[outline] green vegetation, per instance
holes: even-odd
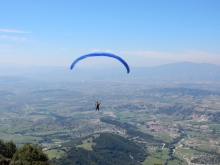
[[[142,162],[144,161],[147,154],[142,148],[133,142],[128,140],[125,138],[118,135],[111,134],[107,133],[102,133],[97,137],[96,138],[93,136],[87,137],[87,141],[88,139],[92,140],[92,143],[96,143],[96,145],[93,145],[92,148],[93,151],[85,150],[85,149],[74,146],[70,147],[66,153],[67,154],[59,159],[53,159],[54,164],[67,164],[65,165],[72,164],[78,164],[79,162],[82,164],[100,164],[111,165],[115,164],[126,165],[136,165],[141,164],[137,162]],[[75,141],[72,143],[70,144],[75,144]]]
[[[92,146],[97,144],[95,143],[93,143],[93,138],[91,137],[83,141],[83,144],[75,146],[78,147],[80,147],[85,149],[88,150],[92,150]]]
[[[188,148],[189,149],[182,148],[178,148],[175,150],[181,154],[179,155],[185,155],[190,158],[191,157],[194,155],[194,151],[192,151],[192,150]]]
[[[198,146],[195,148],[201,151],[208,152],[214,152],[218,151],[218,147],[216,146],[212,146],[204,145],[202,146]]]
[[[57,149],[51,149],[46,151],[43,153],[47,154],[49,159],[53,159],[54,158],[58,159],[62,156],[63,156],[65,152],[63,150]]]
[[[149,165],[160,164],[164,164],[165,161],[151,156],[150,156],[141,164],[144,165]]]
[[[213,125],[209,125],[209,128],[213,130],[214,128],[216,130],[220,130],[220,124],[211,124]]]
[[[172,141],[172,140],[169,133],[161,133],[159,132],[154,134],[157,135],[157,138],[167,143],[173,142]]]
[[[28,164],[43,165],[50,165],[49,161],[48,163],[48,158],[46,154],[44,152],[43,154],[42,148],[41,148],[37,146],[33,146],[28,143],[27,143],[22,146],[18,148],[17,149],[15,145],[12,141],[6,142],[5,142],[2,140],[0,140],[0,164],[7,165],[24,165]]]

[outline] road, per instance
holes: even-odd
[[[15,136],[18,135],[16,136],[21,136],[22,138],[22,135],[20,134],[15,134],[10,137],[8,138],[10,139]]]

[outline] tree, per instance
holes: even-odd
[[[16,148],[15,143],[14,145],[12,141],[6,142],[4,142],[4,141],[0,139],[0,164],[5,165],[9,165],[10,162],[12,157],[16,150]]]
[[[4,142],[4,141],[0,139],[0,155],[1,155],[7,158],[12,158],[13,154],[17,151],[15,150],[17,149],[15,144],[11,141],[7,142]]]
[[[48,163],[44,163],[48,161],[48,159],[47,155],[43,153],[42,148],[37,146],[33,146],[28,143],[25,144],[19,148],[17,150],[15,153],[12,158],[13,161],[19,161],[30,162],[32,164],[36,164],[36,162],[38,162],[37,164],[50,164]]]
[[[15,144],[14,145],[13,141],[8,141],[10,142],[5,142],[6,149],[5,156],[5,157],[10,158],[12,158],[14,153],[16,152],[17,148]]]

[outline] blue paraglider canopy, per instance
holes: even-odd
[[[114,58],[118,60],[126,67],[127,71],[128,74],[130,71],[130,69],[127,63],[120,57],[110,53],[105,53],[99,52],[97,53],[92,53],[84,55],[78,58],[71,64],[70,69],[72,70],[78,61],[79,62],[81,60],[86,58],[89,57],[103,56],[110,57]]]

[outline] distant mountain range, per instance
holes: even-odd
[[[10,80],[24,80],[24,78],[31,80],[31,79],[35,80],[68,81],[97,80],[129,80],[133,79],[134,80],[157,81],[220,81],[220,65],[217,65],[205,63],[177,62],[179,63],[175,63],[151,67],[134,67],[130,66],[130,70],[131,70],[129,74],[126,73],[124,66],[121,66],[112,68],[108,66],[101,68],[83,68],[77,67],[72,70],[69,69],[69,67],[21,67],[12,67],[0,66],[0,81],[4,80],[8,81],[8,76],[10,76]],[[13,79],[13,76],[17,77]],[[23,79],[19,79],[19,77]]]
[[[178,62],[180,63],[175,63],[158,66],[154,67],[150,67],[134,68],[134,77],[139,77],[151,78],[156,80],[160,80],[183,81],[219,81],[220,79],[220,65],[217,65],[205,63],[200,63],[182,62]]]

